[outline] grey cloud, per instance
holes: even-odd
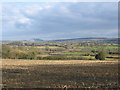
[[[117,13],[117,3],[53,3],[49,5],[53,5],[52,7],[48,9],[43,7],[43,8],[43,10],[39,10],[34,14],[30,14],[26,12],[26,5],[20,5],[24,7],[23,9],[19,6],[18,8],[20,16],[21,17],[29,18],[29,23],[22,23],[18,22],[15,20],[12,21],[15,22],[12,28],[9,28],[10,27],[8,24],[6,28],[5,26],[6,32],[8,28],[9,29],[11,30],[10,33],[11,37],[13,34],[13,38],[15,35],[18,39],[22,35],[27,38],[31,38],[37,36],[35,37],[43,39],[66,38],[82,37],[97,36],[116,36],[117,32],[117,20],[118,22]],[[15,15],[15,13],[3,12],[6,14]],[[9,34],[4,33],[3,35],[6,37],[10,35]],[[35,4],[38,5],[41,7],[41,4]],[[7,23],[6,21],[2,24],[6,24]],[[74,32],[80,32],[75,34]],[[42,6],[46,5],[44,4],[42,4]],[[90,35],[90,32],[94,32],[92,33]],[[108,32],[111,30],[111,33]],[[10,10],[7,8],[6,6],[7,10]],[[13,19],[9,19],[9,21],[11,20]],[[27,4],[27,5],[31,6],[28,4]],[[17,14],[18,16],[18,11]]]

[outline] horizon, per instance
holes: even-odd
[[[0,40],[1,41],[29,41],[37,39],[44,41],[50,41],[59,40],[63,40],[76,39],[118,39],[120,37],[83,37],[81,38],[77,37],[75,38],[66,38],[54,39],[46,39],[48,40],[37,38],[27,39],[15,40]]]
[[[38,38],[44,40],[50,40],[65,39],[69,39],[79,37],[77,38],[96,37],[101,37],[114,38],[118,37],[118,9],[118,3],[116,2],[83,2],[51,2],[47,2],[41,3],[43,2],[37,3],[26,3],[22,2],[24,3],[4,3],[2,7],[3,8],[2,13],[2,19],[3,27],[2,40],[30,40],[36,38]]]

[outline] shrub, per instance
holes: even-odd
[[[43,59],[52,60],[62,60],[67,59],[67,57],[56,55],[55,56],[51,56],[43,57]]]
[[[10,58],[10,52],[11,48],[9,46],[5,45],[6,46],[2,46],[2,58]]]
[[[61,55],[51,55],[53,56],[40,57],[38,55],[37,59],[40,60],[87,60],[89,58],[81,57],[72,57],[74,56],[70,57],[69,57]]]
[[[97,55],[96,53],[95,58],[101,60],[105,60],[106,56],[106,52],[104,50],[100,51]]]
[[[35,59],[36,57],[36,56],[35,52],[29,52],[27,56],[27,59]]]
[[[18,54],[18,59],[27,59],[28,55],[27,53],[21,52]]]

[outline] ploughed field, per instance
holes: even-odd
[[[98,60],[27,60],[3,59],[2,62],[2,72],[3,78],[2,76],[3,87],[6,88],[61,88],[65,87],[70,88],[93,88],[115,88],[119,87],[118,82],[118,61],[116,60],[106,60],[102,61]]]

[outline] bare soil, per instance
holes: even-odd
[[[61,88],[65,87],[70,88],[110,88],[117,88],[119,87],[118,82],[118,66],[119,62],[116,60],[106,60],[102,61],[98,60],[18,60],[12,59],[14,60],[8,59],[3,59],[1,60],[0,60],[2,63],[2,77],[3,87],[6,88]]]

